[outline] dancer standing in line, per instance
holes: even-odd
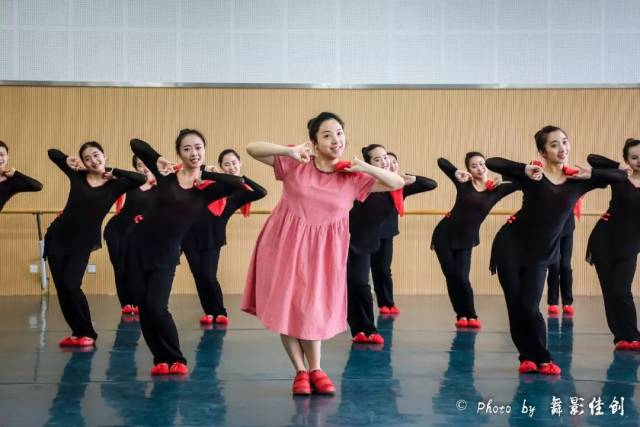
[[[565,222],[572,213],[573,206],[582,195],[596,188],[604,188],[608,183],[626,180],[626,173],[616,170],[593,169],[579,166],[577,170],[569,172],[564,165],[570,150],[570,142],[563,130],[554,126],[546,126],[535,134],[536,148],[545,160],[545,166],[527,165],[500,158],[487,158],[487,166],[492,170],[520,183],[524,194],[522,207],[498,232],[493,242],[490,266],[492,273],[497,273],[506,301],[512,338],[520,354],[519,373],[538,373],[546,375],[559,375],[562,369],[553,362],[547,347],[546,326],[539,309],[547,270],[550,264],[557,259],[560,246],[559,242]]]
[[[34,192],[41,191],[43,187],[40,182],[17,171],[13,168],[9,167],[9,150],[8,145],[4,142],[0,140],[0,212],[7,201],[17,193],[26,192]]]
[[[136,171],[146,176],[146,182],[141,186],[128,191],[124,197],[124,207],[120,207],[117,201],[117,214],[108,221],[104,231],[104,237],[108,250],[114,273],[117,294],[123,315],[133,315],[138,314],[138,307],[134,304],[132,287],[127,283],[124,270],[126,237],[129,229],[143,219],[143,215],[151,204],[157,192],[155,177],[144,164],[141,160],[133,155],[132,164]]]
[[[91,252],[101,247],[101,226],[104,218],[118,197],[128,191],[143,184],[145,180],[144,175],[118,169],[106,168],[107,158],[101,145],[94,141],[83,143],[79,150],[79,157],[68,156],[56,149],[51,149],[47,152],[49,157],[70,180],[70,189],[65,207],[62,212],[50,225],[45,236],[45,248],[44,253],[48,261],[61,309],[65,319],[72,330],[72,335],[60,341],[60,346],[92,346],[97,335],[92,323],[89,306],[81,288],[82,280]]]
[[[154,365],[150,375],[188,374],[186,360],[181,352],[177,329],[168,307],[169,298],[179,254],[180,245],[187,231],[207,205],[242,188],[242,179],[234,176],[210,172],[210,168],[203,165],[206,141],[199,131],[192,129],[182,129],[176,140],[175,147],[183,165],[176,173],[173,164],[159,154],[146,142],[136,139],[131,140],[132,151],[150,170],[156,178],[158,187],[157,194],[142,221],[132,229],[127,242],[126,267],[127,280],[134,288],[134,299],[139,306],[140,322],[144,338],[153,355]],[[197,188],[202,179],[216,182],[202,189]]]
[[[575,312],[573,305],[573,296],[572,292],[573,282],[573,273],[571,265],[571,261],[573,248],[573,236],[575,228],[575,219],[580,218],[582,207],[583,198],[580,198],[576,203],[573,209],[573,215],[570,215],[564,226],[560,240],[560,248],[558,260],[549,266],[547,277],[548,289],[547,299],[548,309],[548,313],[553,316],[559,314],[561,310],[559,304],[561,295],[563,305],[562,312],[568,316],[572,316]],[[565,166],[563,170],[571,170],[567,165],[569,159],[565,159]],[[537,164],[543,167],[542,161],[533,161],[532,164]]]
[[[439,158],[437,162],[440,168],[454,184],[456,188],[456,199],[453,207],[437,225],[432,235],[431,248],[435,251],[445,278],[449,297],[456,315],[456,328],[480,328],[481,324],[475,310],[473,290],[469,279],[472,249],[479,244],[479,229],[492,208],[502,199],[520,188],[517,183],[502,183],[501,177],[489,178],[484,156],[478,152],[472,151],[465,155],[466,170],[459,170],[445,158]]]
[[[406,196],[420,192],[436,189],[437,183],[431,179],[407,175],[401,175],[406,186],[394,192],[377,193],[370,196],[363,202],[356,201],[350,212],[350,242],[347,267],[348,307],[348,319],[353,341],[359,343],[384,344],[384,337],[379,334],[374,321],[373,303],[369,281],[369,271],[372,274],[379,307],[387,307],[386,313],[390,314],[389,305],[394,308],[393,297],[393,283],[391,279],[392,240],[397,231],[397,216],[404,213],[403,200]],[[388,171],[390,167],[389,156],[384,146],[377,144],[371,144],[362,149],[363,158],[367,163]],[[396,306],[394,313],[400,313]]]
[[[236,210],[241,209],[244,216],[249,217],[251,202],[264,198],[268,192],[263,187],[241,174],[241,166],[240,157],[234,149],[225,149],[218,155],[218,164],[225,174],[242,177],[245,183],[244,188],[235,192],[229,196],[216,201],[205,208],[185,236],[182,243],[182,247],[194,278],[201,305],[205,314],[200,319],[200,323],[204,325],[219,324],[228,324],[227,312],[224,305],[221,287],[217,277],[218,271],[218,264],[222,247],[226,245],[226,228],[229,220]]]
[[[310,143],[287,147],[264,142],[257,142],[247,145],[247,151],[253,158],[273,167],[276,179],[283,182],[283,195],[259,234],[253,254],[241,307],[244,311],[256,315],[268,329],[281,334],[281,339],[296,372],[292,392],[298,395],[307,395],[314,391],[321,394],[335,394],[335,386],[320,366],[321,342],[346,330],[346,265],[349,240],[349,212],[354,200],[363,201],[370,192],[395,190],[403,185],[402,177],[356,159],[351,162],[339,162],[346,145],[343,122],[336,114],[324,112],[308,122],[309,137],[313,144],[315,155],[311,155]],[[305,364],[305,357],[309,365],[309,373]]]
[[[629,139],[624,143],[623,154],[624,164],[596,155],[589,156],[588,161],[596,169],[622,169],[629,172],[628,179],[621,182],[611,183],[612,195],[608,210],[597,223],[589,238],[587,252],[587,261],[595,266],[601,286],[608,325],[613,335],[616,350],[640,350],[640,333],[638,329],[636,309],[631,289],[636,269],[638,252],[640,252],[640,222],[637,217],[640,212],[640,139]]]
[[[371,272],[379,313],[384,314],[397,315],[401,312],[395,303],[391,267],[393,256],[393,240],[399,233],[398,217],[404,215],[404,211],[400,214],[397,209],[384,221],[380,236],[380,249],[371,255]],[[436,188],[437,184],[434,180],[420,176],[408,174],[400,172],[400,166],[396,154],[388,151],[389,170],[402,176],[405,181],[405,185],[402,189],[402,200],[412,195],[430,191]],[[394,202],[394,196],[391,192],[390,202]]]

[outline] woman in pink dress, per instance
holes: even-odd
[[[368,164],[358,159],[348,162],[339,162],[346,144],[343,122],[336,114],[324,112],[308,122],[309,137],[312,142],[315,155],[311,155],[311,144],[306,143],[295,146],[282,146],[265,142],[255,142],[247,145],[247,152],[254,158],[273,167],[276,179],[283,182],[283,194],[258,236],[250,265],[241,308],[248,313],[256,315],[269,330],[280,333],[283,345],[296,371],[292,392],[296,395],[308,395],[313,391],[320,394],[335,394],[335,388],[331,380],[320,368],[321,342],[347,330],[346,265],[349,241],[349,212],[355,200],[364,201],[370,192],[390,191],[403,187],[404,181],[399,175]],[[305,364],[305,356],[309,366],[308,372]]]

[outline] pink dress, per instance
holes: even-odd
[[[349,212],[355,200],[364,201],[376,180],[368,174],[326,173],[317,169],[313,156],[310,162],[303,164],[289,157],[274,156],[274,171],[276,179],[283,182],[283,195],[259,234],[252,256],[241,306],[242,310],[257,316],[268,330],[306,340],[322,340],[330,338],[346,330],[347,320],[346,266],[349,242]]]

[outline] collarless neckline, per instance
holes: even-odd
[[[315,160],[316,158],[316,156],[311,156],[311,162],[312,162],[315,169],[319,172],[325,174],[335,174],[336,172],[335,168],[334,170],[330,172],[319,169],[317,165]]]

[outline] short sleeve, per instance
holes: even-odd
[[[355,199],[363,203],[370,193],[373,186],[376,182],[376,178],[370,175],[361,173],[357,173],[352,175],[352,182],[354,189]]]
[[[292,170],[301,165],[298,161],[287,156],[274,156],[274,174],[276,179],[280,181],[285,181],[286,177]]]

